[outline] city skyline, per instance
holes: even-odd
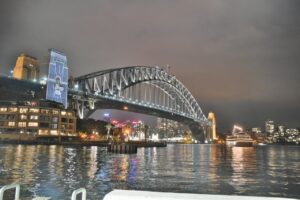
[[[108,68],[135,65],[158,65],[164,67],[171,65],[170,72],[185,84],[196,98],[206,115],[211,111],[216,114],[217,126],[219,130],[224,131],[230,129],[235,122],[250,128],[263,125],[264,121],[270,119],[292,127],[299,127],[300,111],[299,74],[300,72],[298,50],[300,46],[300,17],[298,11],[300,7],[299,1],[227,1],[167,1],[163,2],[157,1],[152,2],[120,1],[115,2],[107,1],[91,1],[84,3],[67,0],[63,2],[59,1],[43,1],[33,4],[27,2],[5,1],[0,13],[0,19],[2,26],[0,33],[0,74],[8,74],[13,67],[18,55],[23,52],[38,58],[42,66],[46,61],[47,49],[56,48],[64,52],[68,58],[71,75],[76,76]]]

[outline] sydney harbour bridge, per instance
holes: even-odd
[[[75,78],[73,82],[69,86],[68,95],[80,118],[88,118],[96,109],[112,109],[127,110],[132,112],[136,112],[174,120],[180,122],[189,126],[193,134],[200,142],[204,142],[208,128],[210,124],[196,100],[189,90],[174,76],[168,73],[164,70],[158,67],[142,66],[132,66],[120,68],[103,70]]]

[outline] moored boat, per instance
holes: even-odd
[[[236,134],[231,136],[227,136],[226,143],[227,145],[232,146],[245,147],[249,147],[253,146],[254,141],[253,140],[247,133],[238,133]]]

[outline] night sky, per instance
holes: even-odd
[[[300,0],[294,0],[150,0],[15,0],[1,0],[0,9],[0,74],[8,74],[14,65],[18,55],[23,52],[27,53],[38,58],[42,66],[46,63],[47,51],[50,47],[64,52],[67,56],[71,75],[76,76],[108,68],[136,65],[150,65],[171,66],[171,73],[184,83],[196,98],[205,113],[212,111],[216,113],[219,130],[225,131],[231,128],[234,123],[238,123],[248,128],[255,126],[263,126],[265,119],[272,119],[276,122],[291,127],[300,127]]]

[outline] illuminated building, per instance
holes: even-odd
[[[63,109],[61,105],[53,102],[45,101],[40,101],[38,102],[24,102],[20,103],[10,102],[1,102],[0,107],[0,133],[5,134],[24,134],[39,136],[75,136],[76,128],[76,119],[74,111],[67,110]]]
[[[25,54],[21,54],[17,59],[16,64],[13,71],[13,77],[17,79],[28,80],[37,81],[37,80],[39,77],[39,68],[37,59],[33,57],[29,56]]]
[[[280,136],[284,136],[285,134],[285,126],[281,125],[279,126],[278,127],[278,132]]]
[[[252,133],[258,134],[262,133],[261,128],[259,127],[255,127],[253,128],[252,129]]]
[[[287,142],[293,142],[299,144],[300,142],[300,134],[299,129],[295,128],[288,128],[287,130],[286,128],[285,135]]]
[[[209,112],[208,117],[208,119],[211,123],[211,136],[212,140],[217,140],[216,131],[216,120],[215,116],[213,112]]]
[[[132,132],[132,124],[129,122],[125,124],[126,125],[122,127],[122,132],[126,137],[127,138],[131,136]]]
[[[182,137],[186,131],[189,131],[189,128],[186,126],[176,121],[171,120],[169,119],[161,118],[157,118],[157,122],[156,129],[160,136],[158,137],[161,138],[167,138],[178,137]]]
[[[68,106],[68,100],[67,96],[68,92],[68,74],[69,69],[67,65],[67,58],[65,54],[56,50],[52,49],[49,50],[50,57],[49,62],[49,66],[47,82],[46,99],[49,100],[58,102],[63,104],[66,109]],[[78,113],[81,118],[82,118],[83,113],[79,112]]]
[[[274,121],[270,120],[267,120],[265,123],[265,130],[269,135],[273,135],[275,131],[275,128]]]
[[[299,134],[299,129],[293,128],[290,128],[286,129],[286,134],[289,136],[298,136]]]

